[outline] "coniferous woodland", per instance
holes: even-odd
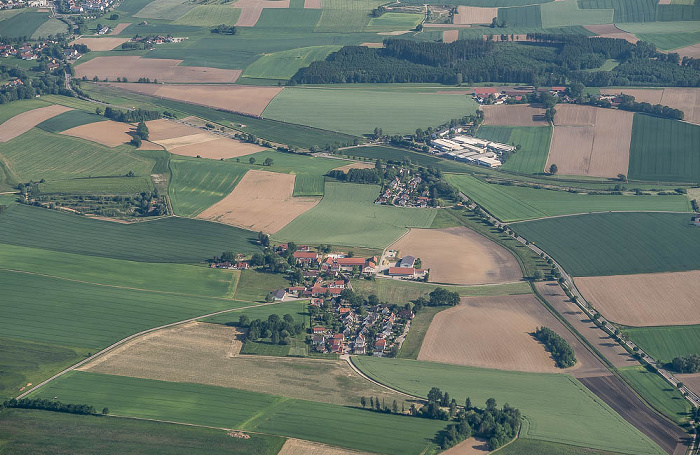
[[[388,39],[384,41],[385,47],[377,49],[360,46],[347,46],[332,54],[324,61],[313,62],[309,67],[300,69],[289,84],[368,83],[436,83],[449,84],[491,82],[517,82],[538,85],[562,85],[576,80],[587,86],[633,85],[658,86],[700,86],[700,60],[658,52],[654,45],[641,41],[635,44],[619,39],[567,35],[529,34],[524,42],[497,42],[479,39],[462,40],[451,43],[426,42],[401,39]],[[611,71],[595,71],[608,59],[617,59],[621,63]]]

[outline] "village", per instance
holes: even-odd
[[[291,273],[301,275],[296,285],[271,291],[266,300],[273,301],[308,300],[311,323],[310,343],[313,350],[320,353],[389,356],[398,351],[408,332],[414,315],[410,304],[402,308],[382,303],[373,295],[366,301],[351,290],[350,278],[379,279],[425,280],[430,270],[420,269],[421,261],[413,256],[398,257],[398,251],[388,250],[382,258],[372,257],[355,257],[348,253],[319,253],[306,246],[297,247],[292,244],[279,244],[271,250],[283,257],[291,247],[294,251],[290,256],[296,267]],[[225,257],[232,260],[211,263],[209,267],[244,270],[252,268],[250,262],[238,257]]]
[[[375,204],[381,204],[405,207],[428,207],[432,201],[428,190],[419,191],[419,187],[423,180],[420,176],[412,175],[410,169],[402,168],[398,170],[398,174],[385,188],[375,202]]]

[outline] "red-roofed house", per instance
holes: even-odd
[[[388,273],[390,276],[409,277],[414,277],[416,273],[416,269],[409,267],[391,267],[388,269]]]
[[[315,326],[313,329],[313,333],[316,334],[322,334],[326,332],[326,328],[321,326]]]
[[[319,257],[318,253],[305,251],[295,251],[293,255],[295,259],[297,264],[310,265],[318,261]]]
[[[386,348],[387,343],[386,339],[380,338],[376,340],[374,347],[374,351],[375,355],[377,355],[381,356],[384,351]]]
[[[487,97],[492,94],[496,94],[499,93],[499,89],[492,87],[479,87],[474,89],[474,95],[478,97]]]

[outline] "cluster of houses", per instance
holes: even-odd
[[[311,250],[308,246],[301,246],[293,254],[296,264],[305,269],[314,268],[318,266],[320,273],[336,276],[342,272],[357,272],[366,275],[371,275],[376,273],[377,257],[368,258],[354,257],[348,257],[344,254],[340,253],[331,253],[324,256]]]
[[[134,38],[130,41],[137,42],[155,45],[167,43],[179,43],[188,38],[186,37],[178,37],[158,35],[153,35],[155,36],[137,37]]]
[[[25,43],[16,47],[10,44],[0,44],[0,57],[13,57],[20,58],[23,60],[37,60],[44,49],[51,44],[56,44],[58,41],[45,40],[44,41],[36,44]],[[64,57],[68,60],[76,60],[82,56],[79,52],[72,48],[64,50]],[[57,69],[60,66],[58,61],[53,59],[48,62],[49,70]]]
[[[389,267],[386,271],[387,275],[395,278],[415,280],[416,279],[422,279],[426,277],[429,271],[425,269],[416,268],[416,258],[412,256],[408,255],[403,257],[392,266]]]
[[[474,100],[481,104],[493,104],[497,105],[504,104],[507,100],[512,98],[516,101],[522,101],[524,96],[534,92],[549,92],[562,97],[567,88],[562,86],[546,88],[540,88],[536,89],[532,86],[517,86],[512,88],[508,87],[501,88],[497,87],[482,87],[474,88],[472,95]]]
[[[5,9],[16,9],[28,7],[39,7],[46,6],[46,0],[32,0],[28,1],[22,0],[0,0],[0,10]]]
[[[380,357],[386,356],[395,345],[400,348],[409,330],[414,314],[412,310],[406,309],[395,312],[385,305],[377,305],[368,309],[363,316],[355,311],[338,298],[334,298],[324,307],[322,299],[314,299],[310,305],[320,308],[317,319],[323,320],[324,311],[332,313],[341,323],[340,331],[335,332],[323,325],[314,325],[311,343],[315,351],[326,353],[365,355],[371,354]]]
[[[477,138],[460,134],[452,135],[455,133],[462,133],[462,128],[441,131],[434,140],[431,141],[431,145],[441,152],[444,157],[460,161],[481,165],[486,167],[495,168],[500,167],[502,163],[501,157],[506,153],[515,151],[516,147],[509,145]]]
[[[67,0],[68,4],[68,8],[71,13],[80,13],[88,11],[106,11],[112,7],[115,1],[109,0],[79,0],[76,4],[76,0]]]
[[[392,182],[387,185],[385,189],[376,200],[374,204],[386,204],[405,207],[427,207],[431,201],[428,191],[424,191],[418,194],[417,188],[422,181],[421,177],[417,176],[410,177],[410,169],[401,168],[398,175]],[[402,179],[405,173],[408,179]]]

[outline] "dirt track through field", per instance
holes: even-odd
[[[654,89],[626,89],[601,89],[601,94],[616,95],[622,93],[633,96],[637,102],[646,102],[653,105],[660,104],[684,111],[684,120],[693,123],[700,124],[700,88],[676,88]]]
[[[156,331],[134,339],[80,368],[85,371],[175,382],[185,382],[234,388],[341,405],[359,406],[359,396],[374,396],[401,403],[406,400],[406,409],[410,406],[407,397],[372,384],[353,371],[346,361],[238,355],[241,347],[238,329],[223,325],[195,322]],[[231,320],[238,320],[237,314],[231,314]]]
[[[557,165],[559,174],[566,175],[580,175],[616,178],[618,174],[627,175],[628,171],[632,125],[634,114],[630,112],[610,109],[597,108],[593,114],[588,106],[567,106],[562,108],[564,112],[563,123],[568,122],[574,124],[595,121],[595,126],[555,126],[546,167],[547,170],[553,164]]]
[[[278,231],[303,213],[311,209],[319,202],[321,198],[303,197],[293,197],[295,175],[255,170],[249,170],[230,194],[216,204],[199,214],[198,218],[216,221],[254,231],[261,231],[272,234]]]
[[[545,109],[532,107],[527,105],[486,105],[481,107],[485,114],[484,125],[522,126],[545,126],[548,124],[544,119]]]
[[[615,276],[581,277],[575,279],[577,287],[587,300],[608,319],[614,322],[630,326],[692,325],[700,323],[700,271],[659,273]]]
[[[417,359],[437,362],[516,371],[552,373],[563,372],[573,373],[579,369],[589,370],[597,367],[596,361],[587,356],[585,349],[551,313],[532,294],[511,296],[463,298],[458,306],[442,311],[435,316],[429,328]],[[534,338],[532,334],[540,326],[547,326],[571,342],[579,360],[574,367],[566,369],[557,368],[552,358],[543,345]]]
[[[114,29],[108,34],[111,35],[117,35],[119,34],[130,25],[132,24],[130,23],[121,23],[114,27]]]
[[[27,111],[19,114],[9,119],[0,125],[0,143],[8,141],[28,131],[40,123],[61,113],[68,111],[73,109],[60,105],[52,105]]]
[[[176,85],[137,84],[109,84],[115,87],[153,96],[236,112],[260,116],[272,99],[282,91],[282,87],[264,87],[235,85],[225,86]]]
[[[498,8],[482,7],[458,6],[457,14],[454,15],[453,20],[453,24],[490,24],[494,18],[498,16]]]
[[[400,256],[410,255],[421,259],[423,268],[430,268],[429,282],[469,285],[503,283],[516,281],[522,279],[522,272],[517,262],[511,253],[495,243],[464,227],[441,229],[412,229],[388,248],[398,250]]]
[[[66,130],[60,133],[61,134],[84,139],[110,147],[115,147],[130,142],[133,137],[128,133],[132,128],[130,124],[108,120],[106,121],[96,122],[82,125]]]
[[[108,51],[113,49],[119,46],[123,43],[129,41],[129,38],[103,38],[81,37],[71,42],[70,44],[81,44],[85,45],[92,51]]]
[[[148,78],[152,81],[179,83],[234,83],[243,71],[237,70],[190,66],[181,66],[182,60],[145,58],[138,56],[101,56],[75,66],[76,78],[86,77],[91,80],[95,75],[100,80],[114,81],[118,78],[126,77],[128,81],[135,82],[141,78]]]
[[[281,450],[277,455],[369,455],[368,453],[351,450],[314,442],[292,438],[288,438]]]
[[[442,39],[443,43],[451,43],[457,41],[459,38],[459,30],[444,30],[443,33]]]

